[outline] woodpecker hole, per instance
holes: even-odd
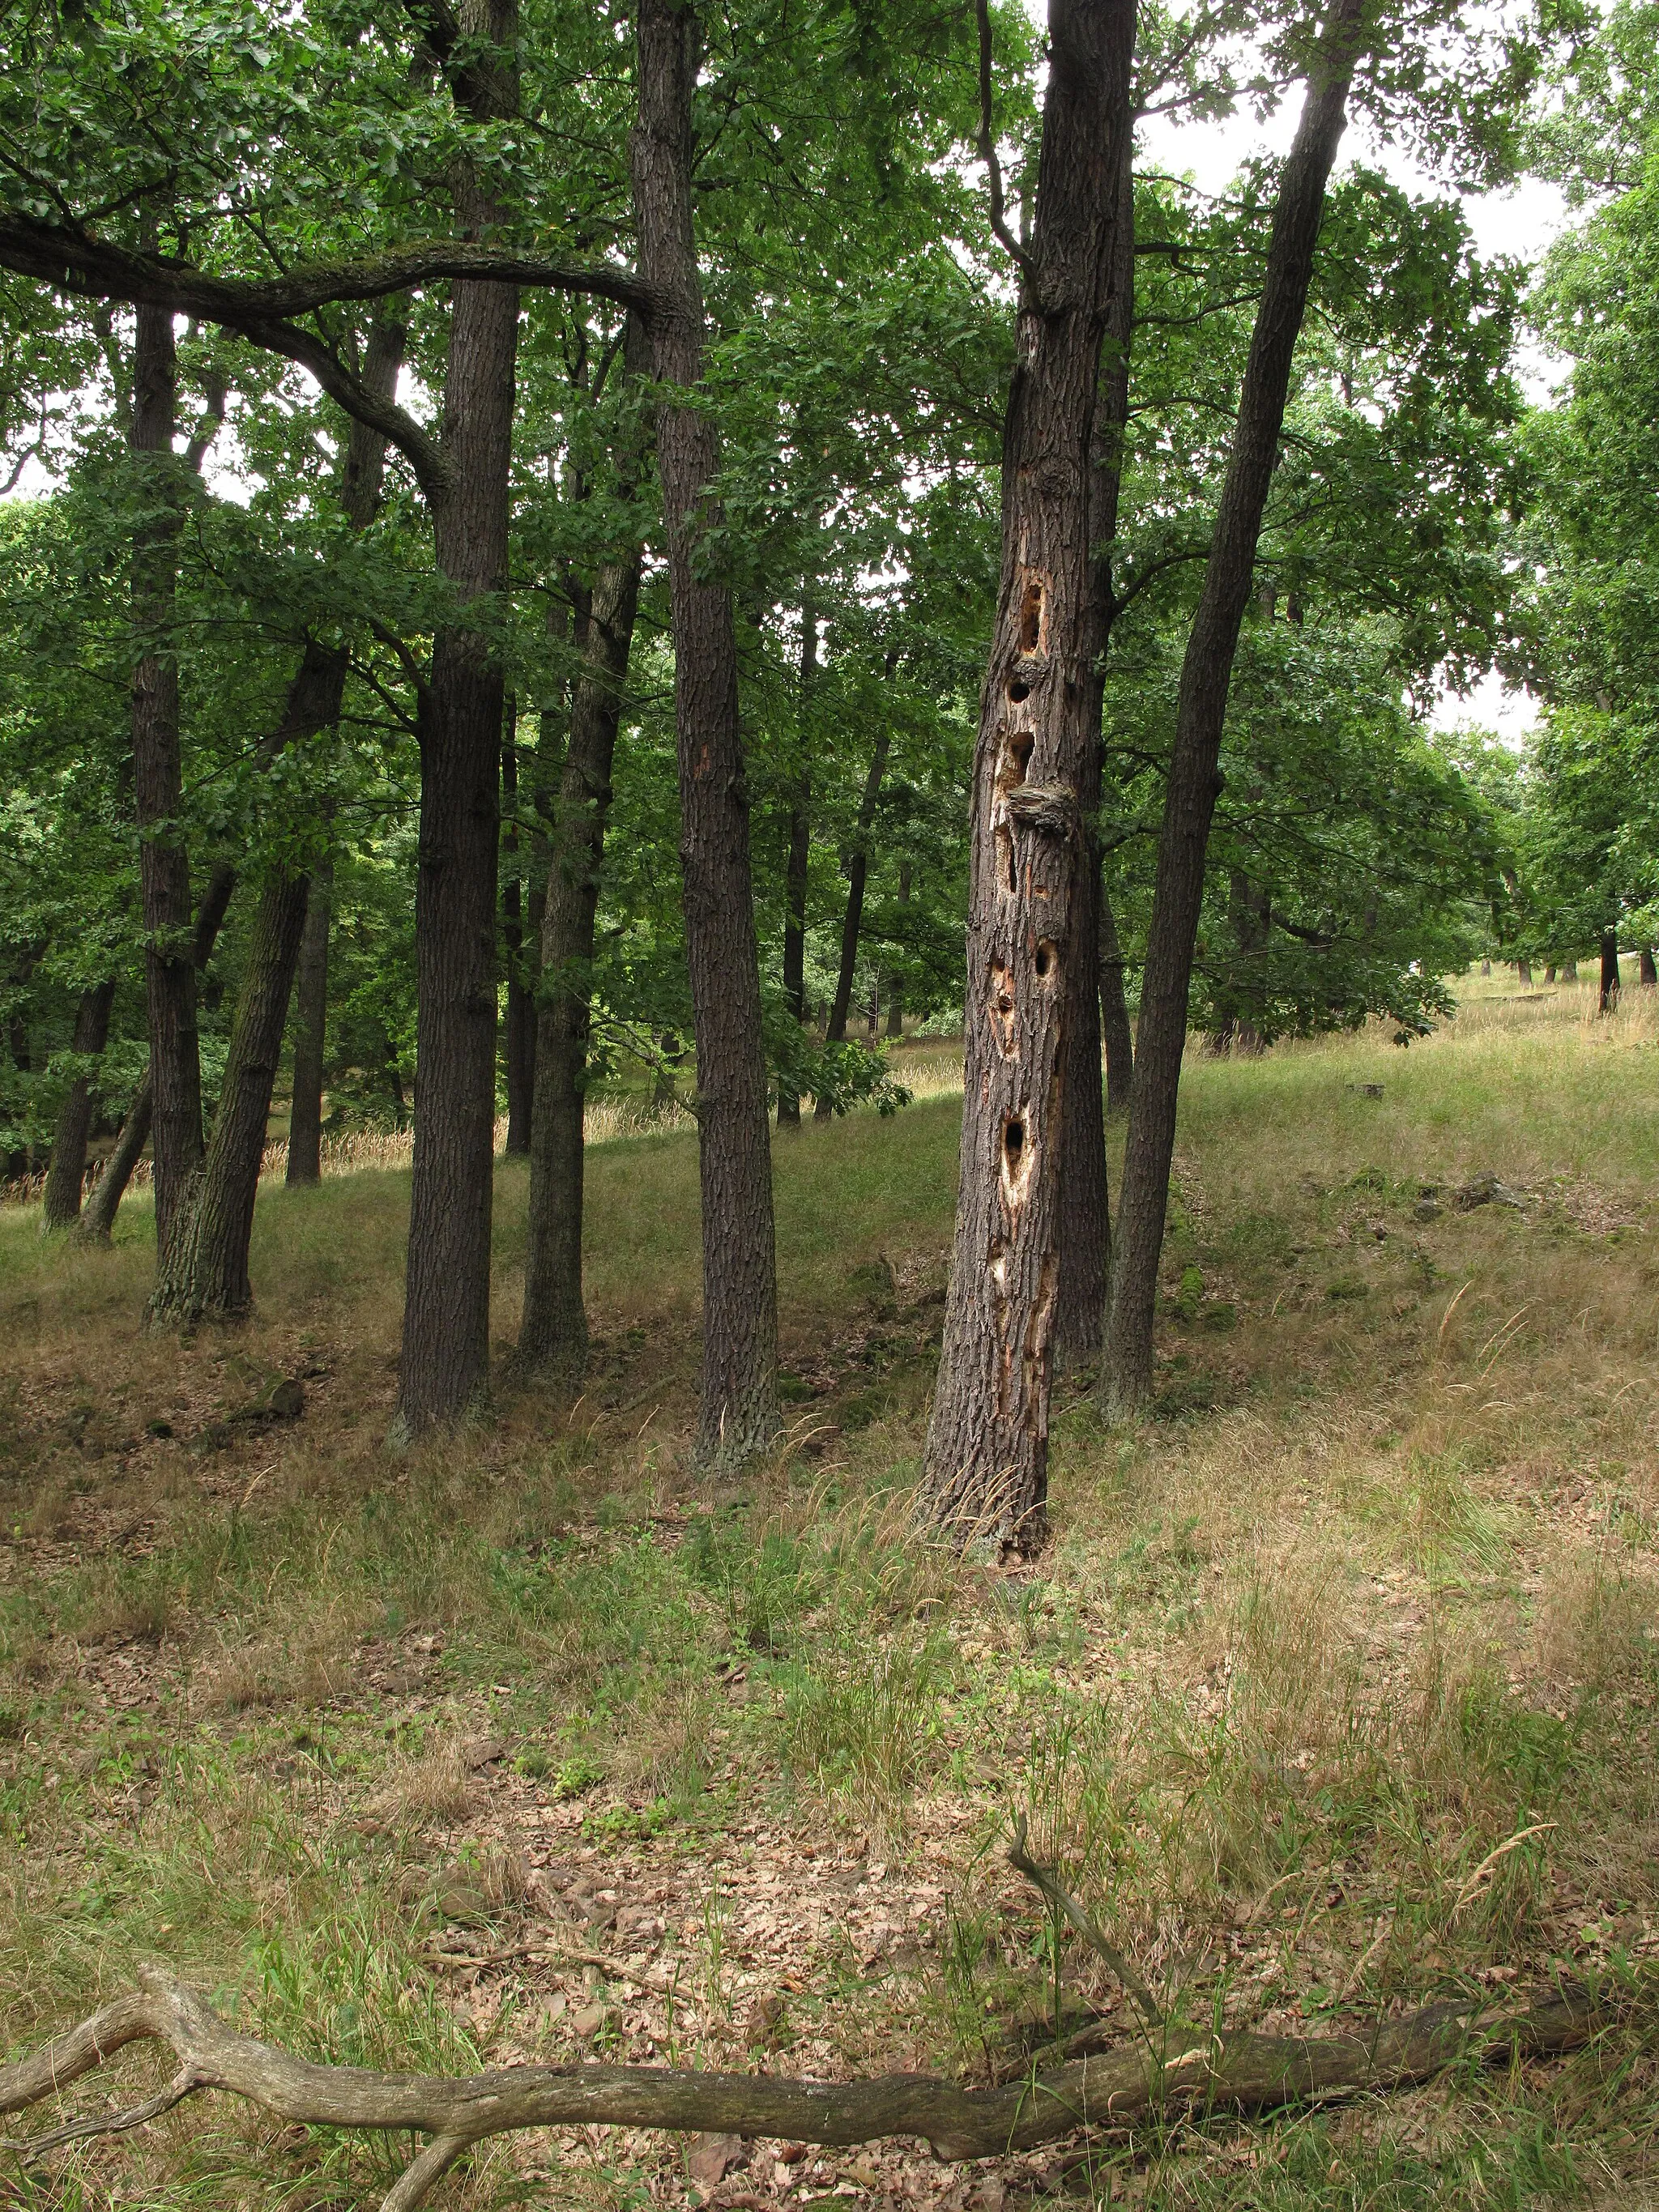
[[[1034,734],[1025,732],[1009,732],[1008,749],[1014,773],[1009,779],[1010,787],[1024,783],[1035,744]]]
[[[1034,957],[1035,974],[1041,979],[1048,977],[1058,967],[1057,949],[1052,940],[1042,940],[1036,946]]]
[[[1026,584],[1019,611],[1019,645],[1022,653],[1036,653],[1041,648],[1043,604],[1043,589],[1041,583],[1034,580]]]
[[[1000,824],[994,831],[999,878],[1011,896],[1018,891],[1018,874],[1012,834],[1006,826]]]
[[[1016,678],[1010,682],[1007,688],[1007,696],[1011,702],[1017,704],[1021,703],[1030,696],[1030,686],[1022,680]]]
[[[1024,1128],[1022,1121],[1017,1118],[1010,1120],[1005,1132],[1005,1146],[1012,1172],[1018,1173],[1024,1143]]]

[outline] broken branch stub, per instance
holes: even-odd
[[[938,2077],[902,2074],[845,2082],[597,2063],[507,2066],[461,2079],[393,2075],[307,2062],[233,2030],[198,1996],[159,1967],[141,1969],[139,1984],[32,2056],[0,2069],[0,2113],[21,2111],[55,2095],[132,2043],[152,2039],[168,2045],[179,2064],[167,2088],[140,2106],[9,2146],[31,2158],[73,2135],[121,2132],[205,2089],[223,2089],[289,2123],[381,2130],[413,2130],[433,2138],[385,2198],[381,2212],[416,2212],[450,2165],[477,2142],[521,2129],[611,2124],[781,2138],[841,2148],[896,2135],[924,2138],[946,2160],[996,2156],[1069,2135],[1084,2126],[1121,2124],[1168,2106],[1258,2110],[1309,2097],[1407,2086],[1455,2063],[1555,2054],[1577,2047],[1634,2007],[1631,1993],[1609,2002],[1573,1984],[1538,1990],[1524,2009],[1494,2014],[1478,2003],[1454,2001],[1357,2033],[1304,2038],[1173,2029],[1000,2087],[972,2091]]]

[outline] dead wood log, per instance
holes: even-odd
[[[738,2134],[843,2147],[896,2135],[925,2138],[945,2160],[1000,2155],[1096,2125],[1117,2125],[1167,2108],[1258,2110],[1316,2096],[1392,2088],[1424,2080],[1455,2063],[1489,2063],[1569,2051],[1632,2008],[1632,1993],[1597,1996],[1575,1984],[1537,1990],[1525,2008],[1497,2014],[1476,2001],[1448,2002],[1358,2033],[1299,2037],[1171,2029],[1001,2087],[971,2091],[938,2077],[903,2074],[842,2083],[593,2063],[495,2068],[466,2079],[428,2078],[311,2063],[238,2033],[164,1969],[142,1968],[138,1985],[30,2057],[0,2069],[0,2114],[23,2110],[57,2094],[131,2043],[155,2039],[171,2048],[179,2069],[165,2089],[124,2112],[80,2119],[10,2148],[32,2159],[70,2139],[130,2130],[206,2088],[231,2092],[289,2123],[424,2133],[432,2138],[385,2199],[381,2212],[416,2212],[456,2158],[483,2139],[521,2129],[608,2124]]]

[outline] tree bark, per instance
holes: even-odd
[[[801,763],[791,797],[786,870],[782,979],[786,999],[797,1025],[804,1025],[806,1015],[805,981],[805,915],[811,851],[811,778],[807,764],[809,740],[808,714],[817,668],[818,640],[817,610],[809,598],[803,603],[801,650],[798,699]],[[779,1075],[777,1121],[781,1127],[800,1125],[800,1097],[787,1075]]]
[[[1650,988],[1659,985],[1659,968],[1656,968],[1653,948],[1645,945],[1638,950],[1638,982],[1640,988]]]
[[[1618,936],[1616,927],[1602,931],[1600,947],[1599,1012],[1607,1013],[1616,1010],[1620,991],[1620,974],[1619,962]]]
[[[512,733],[513,714],[507,712],[509,733],[501,746],[501,796],[508,822],[502,845],[511,861],[501,894],[503,951],[507,972],[505,1060],[508,1117],[504,1151],[508,1157],[527,1157],[531,1148],[531,1125],[537,1054],[535,994],[525,975],[527,951],[524,925],[522,882],[516,865],[520,840],[516,817],[518,791],[516,740]]]
[[[1103,774],[1103,711],[1106,658],[1115,611],[1114,563],[1124,435],[1128,421],[1130,355],[1134,310],[1133,178],[1127,142],[1117,191],[1113,268],[1091,455],[1090,507],[1090,659],[1085,708],[1088,733],[1078,793],[1084,842],[1075,897],[1074,948],[1065,973],[1066,1051],[1061,1145],[1060,1270],[1053,1341],[1057,1366],[1079,1366],[1097,1360],[1101,1347],[1109,1268],[1110,1227],[1103,1097],[1100,935],[1105,907],[1099,827]]]
[[[326,1042],[327,978],[331,916],[332,862],[325,856],[311,874],[296,974],[296,1014],[292,1094],[285,1178],[288,1186],[314,1185],[319,1181],[322,1108]]]
[[[195,969],[188,945],[191,905],[188,858],[180,817],[182,798],[179,675],[170,634],[175,605],[178,544],[183,525],[178,459],[173,451],[176,410],[176,357],[172,313],[164,308],[137,308],[129,445],[140,466],[149,511],[135,532],[131,568],[131,609],[137,653],[131,684],[134,795],[140,842],[140,872],[153,1093],[152,1118],[158,1263],[165,1261],[176,1214],[204,1157]]]
[[[964,1023],[966,1060],[957,1213],[939,1382],[927,1443],[920,1510],[957,1543],[1030,1548],[1045,1534],[1051,1339],[1059,1273],[1068,969],[1073,957],[1084,842],[1079,805],[1099,732],[1089,721],[1096,627],[1091,611],[1091,457],[1101,351],[1118,264],[1115,241],[1131,125],[1133,0],[1050,0],[1049,76],[1043,112],[1035,225],[1023,269],[1015,368],[1005,424],[1002,473],[1002,569],[995,629],[981,696],[974,775]],[[983,143],[989,147],[988,15],[981,14]]]
[[[50,1164],[43,1194],[42,1232],[53,1233],[75,1227],[82,1210],[88,1137],[91,1127],[94,1094],[92,1075],[76,1070],[60,1109],[54,1132]],[[110,978],[82,992],[70,1048],[80,1060],[101,1054],[106,1045],[115,986]]]
[[[616,740],[624,699],[641,574],[638,550],[600,568],[592,592],[581,669],[572,696],[569,738],[561,781],[543,913],[541,1003],[538,1020],[524,1312],[514,1366],[521,1372],[573,1379],[586,1367],[588,1334],[582,1290],[585,1101],[596,916]],[[643,368],[643,332],[635,323],[627,339],[636,372]]]
[[[1151,1393],[1154,1312],[1193,963],[1230,681],[1266,501],[1273,476],[1294,353],[1302,325],[1328,179],[1345,125],[1346,100],[1364,18],[1364,0],[1334,0],[1310,76],[1306,101],[1282,180],[1216,527],[1183,662],[1142,986],[1133,1091],[1121,1188],[1102,1383],[1108,1407],[1119,1413],[1139,1410]]]
[[[1563,983],[1577,984],[1578,980],[1577,959],[1573,958],[1562,963],[1559,973],[1559,981]],[[1529,969],[1522,980],[1530,984],[1531,980]]]
[[[890,984],[886,1036],[890,1041],[902,1040],[904,1034],[904,1008],[902,987],[896,977]],[[901,861],[898,872],[898,900],[902,908],[908,905],[911,893],[911,874],[909,862]]]
[[[1099,973],[1102,1030],[1107,1061],[1106,1115],[1109,1120],[1126,1117],[1130,1110],[1133,1082],[1133,1034],[1124,985],[1124,960],[1109,894],[1103,880],[1099,895]]]
[[[496,892],[504,678],[483,628],[445,623],[434,636],[428,696],[419,717],[422,784],[416,911],[417,996],[416,1106],[410,1235],[395,1441],[404,1442],[465,1416],[488,1392],[496,1012]],[[432,504],[436,565],[462,601],[472,605],[505,589],[520,295],[512,284],[465,282],[454,286],[443,411],[447,485]],[[517,113],[516,0],[462,0],[460,33],[490,51],[453,75],[456,94],[480,120]],[[467,178],[456,182],[457,209],[470,235],[495,225],[501,212]]]
[[[113,1151],[105,1160],[82,1212],[77,1233],[88,1243],[108,1243],[120,1202],[151,1133],[154,1097],[152,1068],[148,1063],[119,1129]],[[198,910],[192,935],[191,958],[198,976],[206,969],[237,879],[235,868],[222,861],[212,871]]]
[[[872,833],[890,742],[890,732],[884,726],[878,735],[857,817],[853,846],[848,860],[848,885],[844,912],[837,980],[826,1027],[826,1042],[844,1042],[850,1010],[861,928]],[[828,1119],[833,1110],[828,1098],[819,1098],[815,1103],[815,1119]],[[890,653],[886,662],[890,679],[896,662]]]
[[[696,1456],[704,1468],[739,1466],[767,1446],[777,1431],[775,1265],[768,1100],[750,875],[749,815],[739,730],[736,639],[730,591],[700,571],[694,552],[702,522],[714,519],[708,495],[720,463],[716,429],[707,412],[670,404],[661,410],[657,433],[671,586],[687,951],[695,1026],[703,1260],[703,1361]],[[630,150],[641,275],[665,298],[651,327],[653,371],[665,386],[684,392],[702,379],[703,313],[692,212],[692,97],[698,46],[696,17],[687,0],[640,0],[636,18],[640,113]]]

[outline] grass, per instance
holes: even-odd
[[[589,1166],[595,1362],[579,1403],[503,1395],[495,1423],[401,1462],[381,1451],[394,1382],[406,1174],[385,1165],[260,1195],[251,1323],[182,1346],[138,1326],[153,1253],[144,1203],[128,1205],[111,1253],[42,1246],[32,1208],[0,1210],[0,2043],[21,2051],[160,1954],[252,2027],[316,2057],[448,2072],[513,2056],[602,2055],[828,2073],[917,2065],[1006,2077],[1094,2005],[1130,2033],[1122,1997],[1001,1862],[1013,1812],[1180,2021],[1312,2026],[1565,1971],[1616,1975],[1659,1946],[1654,1706],[1659,1631],[1659,1265],[1651,1255],[1659,1024],[1636,993],[1606,1022],[1588,991],[1528,997],[1468,981],[1458,1021],[1407,1054],[1370,1035],[1189,1065],[1164,1269],[1154,1417],[1112,1430],[1069,1377],[1054,1411],[1053,1548],[1032,1571],[961,1565],[914,1539],[905,1502],[921,1450],[949,1245],[957,1122],[948,1046],[912,1048],[913,1108],[800,1131],[775,1154],[788,1439],[749,1485],[710,1492],[687,1469],[698,1282],[695,1139],[671,1128],[597,1145]],[[756,2144],[724,2193],[865,2205],[1132,2202],[1175,2209],[1639,2204],[1655,2165],[1656,2040],[1639,2021],[1576,2058],[1245,2127],[1218,2115],[952,2172],[899,2145],[782,2166]],[[0,2171],[0,2204],[368,2206],[402,2150],[199,2104],[140,2136]],[[515,2141],[447,2185],[455,2206],[699,2202],[678,2144],[618,2133]],[[497,1351],[514,1327],[526,1177],[504,1164],[497,1181]],[[271,1382],[301,1376],[303,1416],[269,1420]]]

